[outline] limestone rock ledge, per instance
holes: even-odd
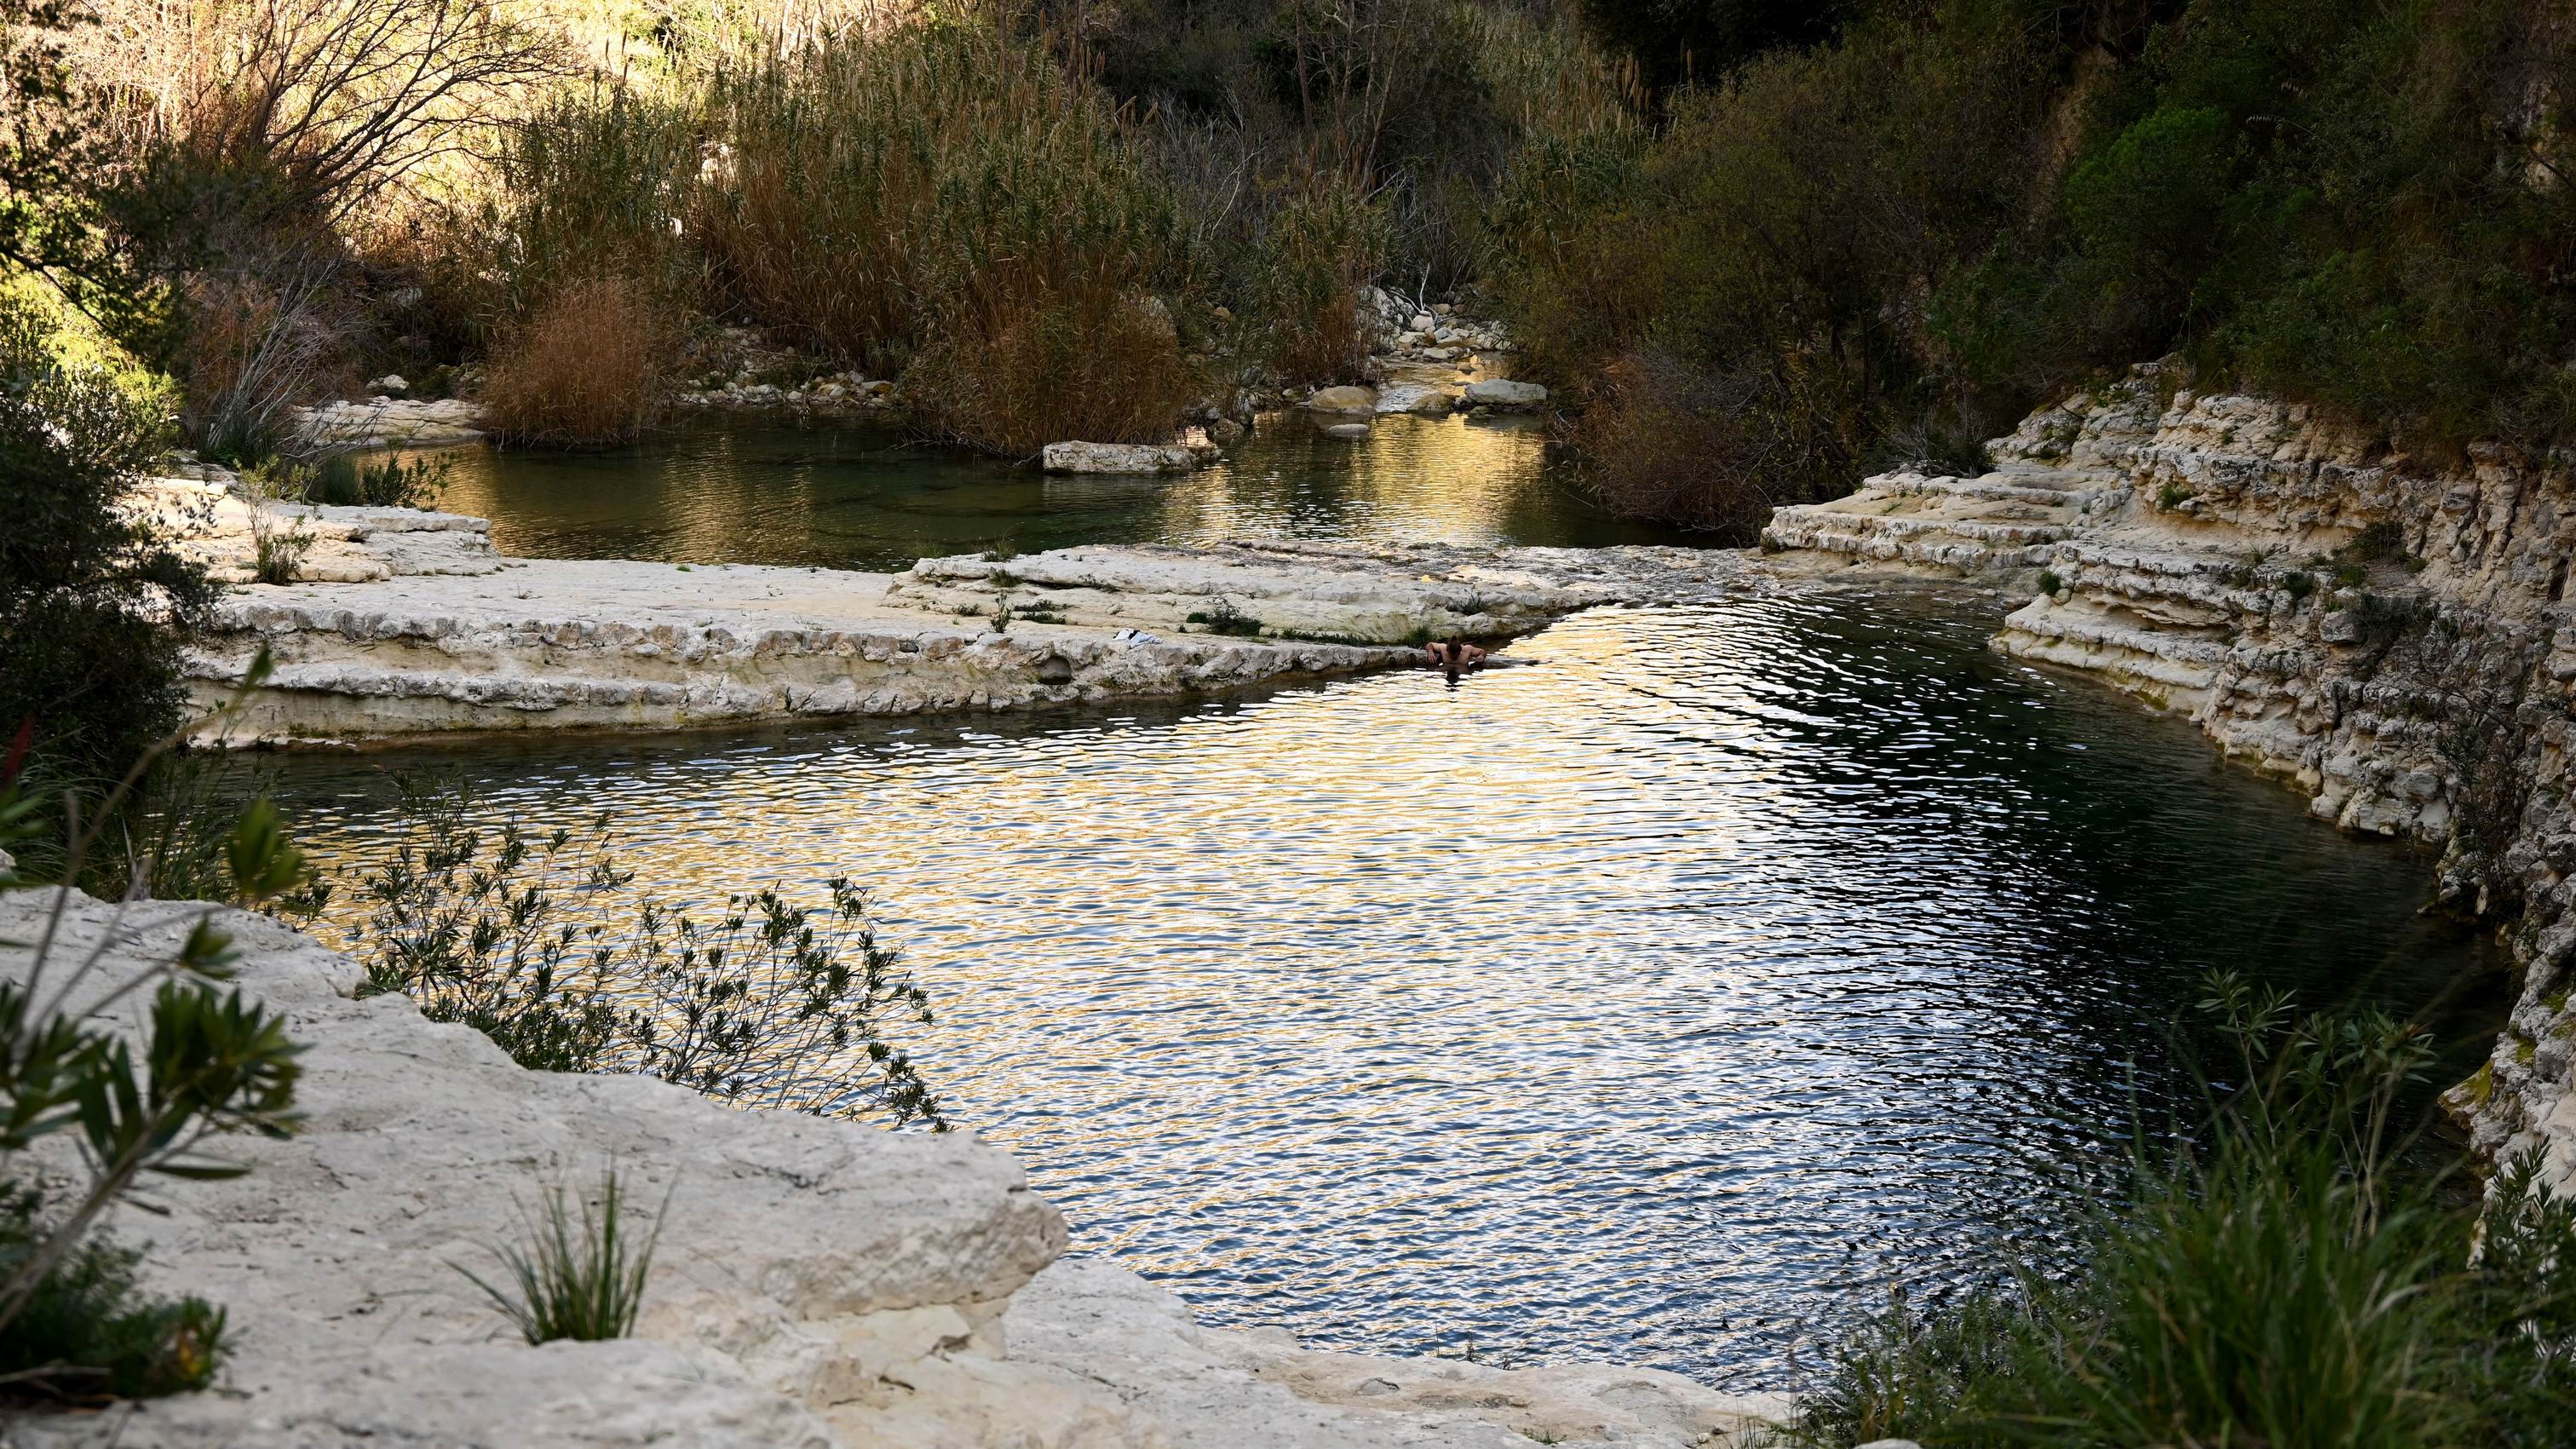
[[[123,1242],[146,1245],[149,1288],[202,1294],[228,1307],[237,1349],[217,1389],[102,1413],[25,1418],[6,1426],[12,1444],[307,1449],[389,1443],[443,1446],[908,1446],[912,1449],[1168,1449],[1276,1445],[1297,1449],[1510,1448],[1531,1442],[1711,1445],[1779,1402],[1729,1398],[1668,1375],[1600,1369],[1529,1370],[1441,1399],[1421,1391],[1360,1408],[1267,1369],[1280,1350],[1240,1353],[1229,1335],[1201,1332],[1172,1296],[1105,1262],[1061,1261],[1066,1228],[1006,1155],[963,1135],[900,1134],[784,1113],[730,1111],[659,1081],[525,1072],[471,1028],[426,1023],[403,997],[353,998],[357,967],[284,926],[236,911],[214,911],[243,949],[239,985],[286,1014],[305,1054],[305,1131],[286,1141],[219,1139],[214,1149],[254,1167],[237,1181],[154,1183],[152,1216],[125,1209],[109,1226]],[[668,1204],[636,1339],[527,1347],[451,1264],[484,1269],[542,1183],[591,1184],[613,1162],[648,1206]],[[167,956],[209,907],[189,902],[112,907],[76,896],[61,946],[75,957],[106,940],[100,996]],[[32,939],[51,892],[0,895],[0,942]],[[1449,1364],[1364,1360],[1354,1368],[1414,1383],[1445,1382]],[[0,947],[0,978],[25,979],[27,951]],[[130,1030],[139,994],[105,1014]]]
[[[2551,1180],[2576,1192],[2576,807],[2568,795],[2571,710],[2576,703],[2576,607],[2563,599],[2576,544],[2576,475],[2566,457],[2524,458],[2481,447],[2455,465],[2407,457],[2296,407],[2239,395],[2194,393],[2182,368],[2160,363],[2036,413],[1988,449],[1992,471],[1967,479],[1906,470],[1869,479],[1848,499],[1778,510],[1762,539],[1776,569],[1807,576],[1885,569],[1972,579],[2028,599],[2005,618],[1993,646],[2016,657],[2078,669],[2195,721],[2232,757],[2295,784],[2315,814],[2344,828],[2445,843],[2440,892],[2446,905],[2502,925],[2524,970],[2522,998],[2488,1068],[2452,1096],[2484,1150],[2544,1149]]]
[[[375,567],[364,577],[235,588],[220,607],[217,630],[187,665],[202,703],[228,695],[260,648],[270,649],[276,672],[227,726],[232,736],[288,742],[530,728],[646,728],[1036,705],[1210,691],[1411,663],[1419,639],[1435,634],[1512,635],[1597,603],[1724,595],[1741,571],[1734,555],[1678,549],[1563,550],[1265,544],[1071,549],[998,562],[972,557],[924,561],[902,576],[794,568],[565,560],[483,559],[491,572],[467,573],[461,556],[385,541],[446,534],[481,542],[480,521],[414,513],[418,535],[362,519]]]

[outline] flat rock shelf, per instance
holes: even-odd
[[[221,605],[215,633],[188,663],[201,704],[233,694],[263,648],[275,670],[217,730],[280,744],[535,728],[650,728],[1026,706],[1203,692],[1410,664],[1427,637],[1510,638],[1592,605],[1716,599],[1741,583],[1738,555],[1665,547],[1578,549],[1281,542],[1074,548],[1010,559],[976,556],[923,560],[902,574],[766,566],[505,558],[492,551],[485,521],[447,513],[248,504],[216,483],[173,480],[162,489],[172,513],[192,520],[191,547],[226,577],[253,581],[258,534],[298,533],[311,540],[289,583],[240,582]]]

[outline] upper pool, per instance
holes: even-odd
[[[1605,518],[1546,472],[1543,436],[1528,419],[1384,419],[1360,442],[1326,437],[1304,414],[1275,414],[1221,465],[1183,478],[1064,476],[912,442],[892,430],[688,427],[633,448],[586,454],[457,449],[440,506],[493,519],[495,545],[509,555],[764,563],[895,571],[917,559],[1006,547],[1025,553],[1078,544],[1277,537],[1586,545],[1676,541],[1675,534]]]

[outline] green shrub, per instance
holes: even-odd
[[[2535,1188],[2536,1158],[2508,1163],[2481,1213],[2412,1156],[2407,1121],[2430,1050],[2423,1035],[2370,1012],[2293,1019],[2283,1002],[2220,976],[2209,1001],[2233,1050],[2227,1090],[2212,1089],[2206,1122],[2176,1137],[2170,1158],[2139,1149],[2127,1190],[2105,1200],[2073,1274],[2022,1267],[2005,1284],[1928,1315],[1897,1306],[1845,1339],[1828,1386],[1805,1403],[1796,1438],[1834,1446],[1898,1434],[1939,1445],[2255,1444],[2345,1449],[2561,1443],[2576,1366],[2565,1350],[2576,1315],[2576,1206]]]
[[[1800,41],[1753,10],[1659,18],[1655,42],[1722,20],[1727,60],[1667,95],[1668,122],[1651,144],[1537,147],[1502,188],[1496,293],[1536,364],[1580,401],[1612,367],[1650,347],[1717,380],[1832,358],[1850,380],[1833,393],[1860,422],[1851,474],[1931,413],[1938,428],[1987,433],[2105,370],[2178,351],[2202,380],[2311,403],[2406,450],[2443,456],[2482,436],[2538,451],[2576,435],[2576,306],[2565,240],[2576,232],[2565,93],[2516,78],[2569,73],[2576,37],[2542,0],[2407,0],[2395,5],[2197,0],[2153,11],[2031,9],[2004,0],[1938,0],[1919,6],[1850,6]],[[1695,520],[1726,511],[1676,486],[1673,516]],[[1620,31],[1649,68],[1672,62],[1631,27]]]
[[[225,1313],[200,1298],[158,1299],[141,1294],[136,1285],[141,1253],[93,1239],[79,1243],[42,1276],[17,1316],[0,1329],[0,1374],[20,1389],[62,1399],[145,1398],[206,1388],[228,1350]],[[0,1275],[12,1274],[43,1242],[37,1195],[11,1184],[0,1184]]]
[[[452,461],[443,454],[407,458],[390,455],[370,459],[338,453],[316,465],[304,495],[310,502],[338,506],[425,508],[435,499],[452,469]]]
[[[887,1033],[898,1021],[928,1022],[928,996],[901,968],[900,954],[878,941],[866,895],[846,878],[827,882],[828,906],[795,906],[773,889],[732,896],[713,919],[700,920],[632,890],[634,874],[616,864],[609,818],[536,837],[511,824],[485,828],[471,819],[472,799],[453,785],[407,779],[399,784],[410,833],[385,863],[361,874],[355,889],[368,914],[347,933],[373,992],[404,992],[433,1020],[469,1023],[532,1070],[643,1072],[733,1105],[946,1127],[935,1096]]]
[[[77,775],[114,778],[187,713],[187,694],[179,670],[182,647],[209,621],[218,590],[203,570],[169,547],[170,526],[147,511],[130,508],[162,436],[152,408],[100,369],[67,366],[57,359],[46,318],[19,299],[0,294],[0,494],[9,500],[11,525],[0,537],[0,737],[32,719],[35,750]]]
[[[1200,626],[1204,632],[1231,637],[1258,637],[1265,628],[1261,620],[1237,608],[1231,600],[1220,598],[1211,608],[1189,612],[1183,622]]]

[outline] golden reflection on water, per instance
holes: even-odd
[[[1269,415],[1257,435],[1216,468],[1177,478],[1063,476],[945,449],[909,445],[892,432],[692,430],[638,449],[589,456],[455,449],[440,506],[494,519],[496,546],[517,556],[653,558],[695,562],[757,562],[896,570],[917,558],[1009,546],[1025,552],[1074,544],[1264,537],[1572,544],[1665,541],[1667,534],[1601,517],[1548,474],[1543,435],[1530,419],[1381,418],[1364,441],[1327,438],[1305,413]]]
[[[1528,664],[1447,684],[1427,671],[1353,680],[1251,700],[1053,716],[929,719],[820,731],[487,747],[450,761],[481,776],[491,810],[538,823],[614,808],[643,877],[694,898],[848,872],[871,884],[940,1014],[915,1053],[960,1122],[1011,1148],[1074,1224],[1076,1243],[1170,1282],[1214,1322],[1288,1324],[1312,1342],[1381,1350],[1655,1363],[1749,1386],[1788,1382],[1790,1347],[1891,1281],[1957,1282],[1998,1238],[2052,1239],[2066,1228],[2044,1163],[2083,1151],[2129,1109],[2124,1061],[2155,1055],[2203,965],[2233,963],[2288,985],[2405,1000],[2459,969],[2459,950],[2410,914],[2425,879],[2419,857],[2334,836],[2269,787],[2217,769],[2190,728],[2018,669],[1983,650],[1981,622],[1842,597],[1586,614],[1513,648]],[[384,791],[364,762],[297,761],[283,787],[316,852],[345,862],[386,848]]]

